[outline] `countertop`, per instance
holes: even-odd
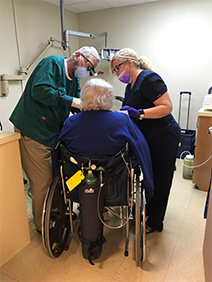
[[[212,108],[211,110],[202,108],[198,111],[198,116],[212,117]]]
[[[4,131],[0,131],[0,145],[2,145],[6,143],[7,143],[20,139],[20,133],[12,132]]]

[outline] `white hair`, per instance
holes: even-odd
[[[102,79],[98,78],[95,78],[88,81],[87,81],[82,90],[81,99],[82,109],[85,110],[107,110],[111,109],[114,104],[114,90],[111,84]]]
[[[99,55],[97,51],[94,47],[90,46],[91,47],[87,46],[84,46],[82,47],[78,50],[73,53],[70,57],[71,58],[73,58],[77,52],[79,52],[83,54],[84,56],[89,57],[87,56],[92,56],[97,62],[98,65],[100,61],[100,59]]]

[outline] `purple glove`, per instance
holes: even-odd
[[[125,110],[129,111],[128,112],[128,115],[131,117],[135,118],[139,118],[140,117],[140,113],[139,110],[136,109],[129,106],[125,106],[121,108],[120,111]]]

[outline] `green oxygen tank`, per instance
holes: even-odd
[[[193,173],[193,169],[194,157],[193,155],[188,155],[184,158],[183,162],[184,166],[183,167],[183,178],[192,180]]]
[[[85,178],[86,183],[89,185],[93,185],[97,183],[97,177],[93,174],[92,170],[88,170],[88,172]]]

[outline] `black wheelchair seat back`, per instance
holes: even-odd
[[[106,241],[103,235],[103,206],[127,206],[128,202],[129,176],[129,162],[128,151],[124,149],[112,156],[83,156],[70,152],[62,143],[58,148],[61,178],[66,190],[66,197],[73,201],[80,203],[80,226],[79,237],[82,242],[82,251],[84,258],[88,259],[91,264],[93,264],[93,260],[98,258],[101,254],[102,250],[102,246]]]
[[[129,182],[129,155],[128,151],[125,147],[115,155],[111,156],[82,156],[68,151],[66,147],[62,144],[58,147],[59,153],[60,161],[59,161],[63,168],[62,172],[65,182],[80,171],[83,173],[82,180],[78,182],[80,183],[74,188],[78,188],[83,185],[84,189],[89,189],[89,185],[87,185],[86,180],[86,176],[89,170],[92,170],[92,174],[97,178],[98,183],[100,183],[100,176],[102,173],[102,183],[103,181],[102,193],[104,193],[104,206],[120,206],[128,204],[127,199],[127,193]],[[77,189],[70,190],[67,184],[66,186],[67,197],[71,199],[72,201],[79,202]]]
[[[131,166],[131,162],[127,148],[124,148],[115,155],[111,156],[81,156],[68,151],[63,144],[58,144],[57,149],[60,171],[60,177],[55,177],[52,182],[48,190],[45,200],[42,221],[42,235],[44,247],[52,258],[58,257],[62,254],[63,250],[68,250],[71,241],[76,227],[80,224],[80,229],[78,229],[78,234],[82,244],[82,251],[83,257],[93,264],[93,260],[100,257],[102,250],[102,246],[106,241],[103,235],[103,225],[112,229],[125,227],[125,246],[124,255],[128,257],[129,235],[129,221],[133,220],[135,227],[135,253],[136,265],[139,266],[140,260],[145,260],[146,251],[145,236],[146,232],[145,215],[145,190],[142,184],[142,173],[138,175]],[[77,218],[73,218],[73,202],[78,202],[77,206],[80,211]],[[108,225],[103,218],[103,206],[109,212]],[[114,226],[114,219],[118,221],[119,225]]]

